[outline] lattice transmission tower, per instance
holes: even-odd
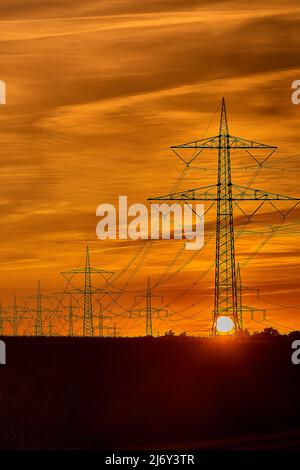
[[[53,311],[53,307],[51,308],[46,308],[43,304],[43,300],[46,300],[52,303],[53,297],[49,295],[42,294],[41,289],[41,284],[38,280],[36,294],[32,296],[28,296],[24,297],[25,301],[25,312],[29,314],[30,312],[35,314],[34,329],[34,336],[42,336],[46,335],[44,327],[45,313],[47,316],[51,315]],[[28,300],[35,300],[35,307],[28,307]]]
[[[91,268],[90,259],[89,246],[86,250],[85,267],[76,269],[70,271],[66,271],[61,273],[68,283],[67,287],[63,293],[63,295],[69,294],[73,296],[79,295],[83,297],[83,336],[94,336],[95,332],[95,326],[94,321],[96,316],[101,324],[104,318],[111,318],[103,315],[102,306],[101,304],[99,314],[94,314],[95,304],[93,301],[94,297],[98,297],[96,302],[101,302],[101,298],[106,294],[111,295],[119,294],[118,290],[111,290],[108,288],[109,282],[114,274],[114,272],[112,272],[92,267]],[[105,283],[103,287],[99,288],[92,283],[92,274],[97,274],[101,276]],[[81,273],[84,277],[84,283],[83,287],[77,287],[73,282],[73,277]],[[98,328],[103,331],[103,323],[101,328],[98,324]]]
[[[241,201],[271,201],[273,205],[275,201],[299,201],[299,199],[262,190],[237,185],[232,182],[231,169],[231,150],[244,150],[249,154],[255,150],[264,150],[269,152],[267,160],[278,147],[238,137],[229,134],[227,115],[225,101],[223,97],[221,108],[219,131],[218,135],[170,147],[183,160],[178,152],[188,149],[198,152],[194,159],[205,149],[218,151],[218,173],[217,184],[188,190],[148,199],[150,201],[217,201],[216,232],[215,278],[214,308],[212,330],[212,335],[218,334],[218,327],[224,319],[231,321],[233,331],[237,334],[242,333],[242,327],[238,307],[238,299],[237,276],[235,256],[234,215],[234,205]]]
[[[98,335],[99,337],[103,337],[104,335],[104,328],[108,329],[108,332],[111,327],[104,324],[105,319],[112,320],[113,317],[104,314],[103,306],[101,302],[99,302],[99,304],[98,315],[97,312],[94,316],[98,321],[98,325],[96,325],[98,330]]]
[[[243,295],[245,291],[251,292],[252,291],[256,292],[257,298],[259,298],[259,289],[252,287],[245,286],[242,284],[241,273],[239,263],[237,263],[237,297],[238,311],[240,328],[243,330],[244,328],[244,313],[250,313],[251,320],[255,320],[255,313],[260,311],[263,321],[266,320],[266,310],[254,307],[246,306],[243,301]]]
[[[4,334],[4,324],[3,315],[2,304],[0,301],[0,336],[3,336]]]
[[[27,308],[23,305],[18,305],[17,301],[17,297],[18,296],[14,295],[13,302],[13,304],[9,306],[5,307],[4,312],[7,314],[3,317],[3,319],[11,324],[11,332],[12,336],[18,336],[20,333],[19,328],[21,324],[21,323],[30,318],[27,314]],[[3,315],[3,310],[2,313]]]
[[[153,295],[149,277],[148,276],[146,291],[144,295],[139,295],[135,298],[144,298],[146,302],[145,307],[138,309],[133,309],[129,312],[131,317],[136,314],[140,317],[142,314],[145,318],[145,336],[153,336],[153,322],[152,324],[153,315],[157,315],[159,317],[161,313],[164,313],[167,317],[169,312],[165,309],[159,307],[157,308],[153,307],[152,302],[153,297],[158,297],[162,299],[162,296],[157,295]]]

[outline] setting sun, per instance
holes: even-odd
[[[216,329],[217,328],[218,333],[228,333],[232,332],[234,328],[234,324],[231,318],[227,316],[222,316],[217,319]]]

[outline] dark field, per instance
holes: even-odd
[[[158,448],[241,449],[297,449],[300,445],[300,367],[291,363],[291,337],[217,341],[170,337],[154,339],[82,338],[6,338],[7,352],[7,365],[0,367],[0,448],[5,449],[148,449]]]

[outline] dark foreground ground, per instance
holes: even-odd
[[[151,449],[155,448],[244,449],[300,449],[300,367],[291,363],[292,338],[282,337],[267,340],[255,339],[244,341],[217,341],[166,337],[157,339],[126,339],[108,338],[104,339],[28,338],[4,338],[7,348],[7,365],[0,367],[0,449]]]

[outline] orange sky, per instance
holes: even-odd
[[[122,270],[145,242],[101,241],[96,238],[96,207],[102,202],[115,203],[119,195],[128,195],[129,203],[144,202],[148,197],[169,193],[183,170],[183,164],[169,150],[169,146],[216,134],[218,129],[217,109],[224,94],[227,102],[231,134],[279,146],[272,165],[262,170],[253,186],[284,194],[298,196],[300,126],[299,121],[300,107],[291,104],[291,82],[300,78],[299,31],[300,6],[298,1],[247,1],[151,0],[144,2],[137,0],[5,0],[0,4],[1,78],[7,85],[7,105],[0,106],[1,136],[1,177],[0,192],[1,222],[0,268],[1,296],[4,303],[10,303],[14,293],[20,296],[33,294],[37,278],[47,293],[64,289],[64,282],[59,273],[83,265],[86,243],[91,247],[92,265],[117,272]],[[299,275],[299,234],[284,229],[267,243],[242,271],[243,284],[260,288],[261,299],[256,299],[254,294],[245,295],[245,303],[268,309],[268,320],[292,328],[300,328],[299,310],[284,307],[300,304]],[[164,295],[163,304],[170,304],[173,314],[167,321],[155,321],[154,330],[161,333],[172,328],[177,332],[205,334],[210,327],[213,298],[213,268],[204,276],[213,261],[214,245],[213,240],[184,269],[169,279],[167,275],[154,293]],[[126,310],[145,284],[149,273],[153,284],[159,280],[182,245],[181,241],[157,242],[148,250],[141,268],[126,286],[126,294],[117,300]],[[207,169],[188,172],[181,189],[216,183],[216,154],[204,154],[196,164]],[[245,233],[237,243],[237,260],[243,263],[268,235]],[[242,184],[249,180],[256,168],[243,169],[253,163],[250,157],[239,155],[233,161],[233,175],[235,182]],[[281,219],[267,204],[249,229],[265,231]],[[116,320],[122,334],[142,334],[144,329],[142,320],[122,319],[118,316]],[[181,268],[193,252],[184,252],[168,274]],[[127,271],[116,282],[116,287],[123,287],[131,273]],[[213,228],[214,212],[205,225],[207,238]],[[245,321],[251,331],[269,325]],[[288,217],[286,224],[296,223],[299,210]],[[119,315],[123,310],[115,304],[111,310]]]

